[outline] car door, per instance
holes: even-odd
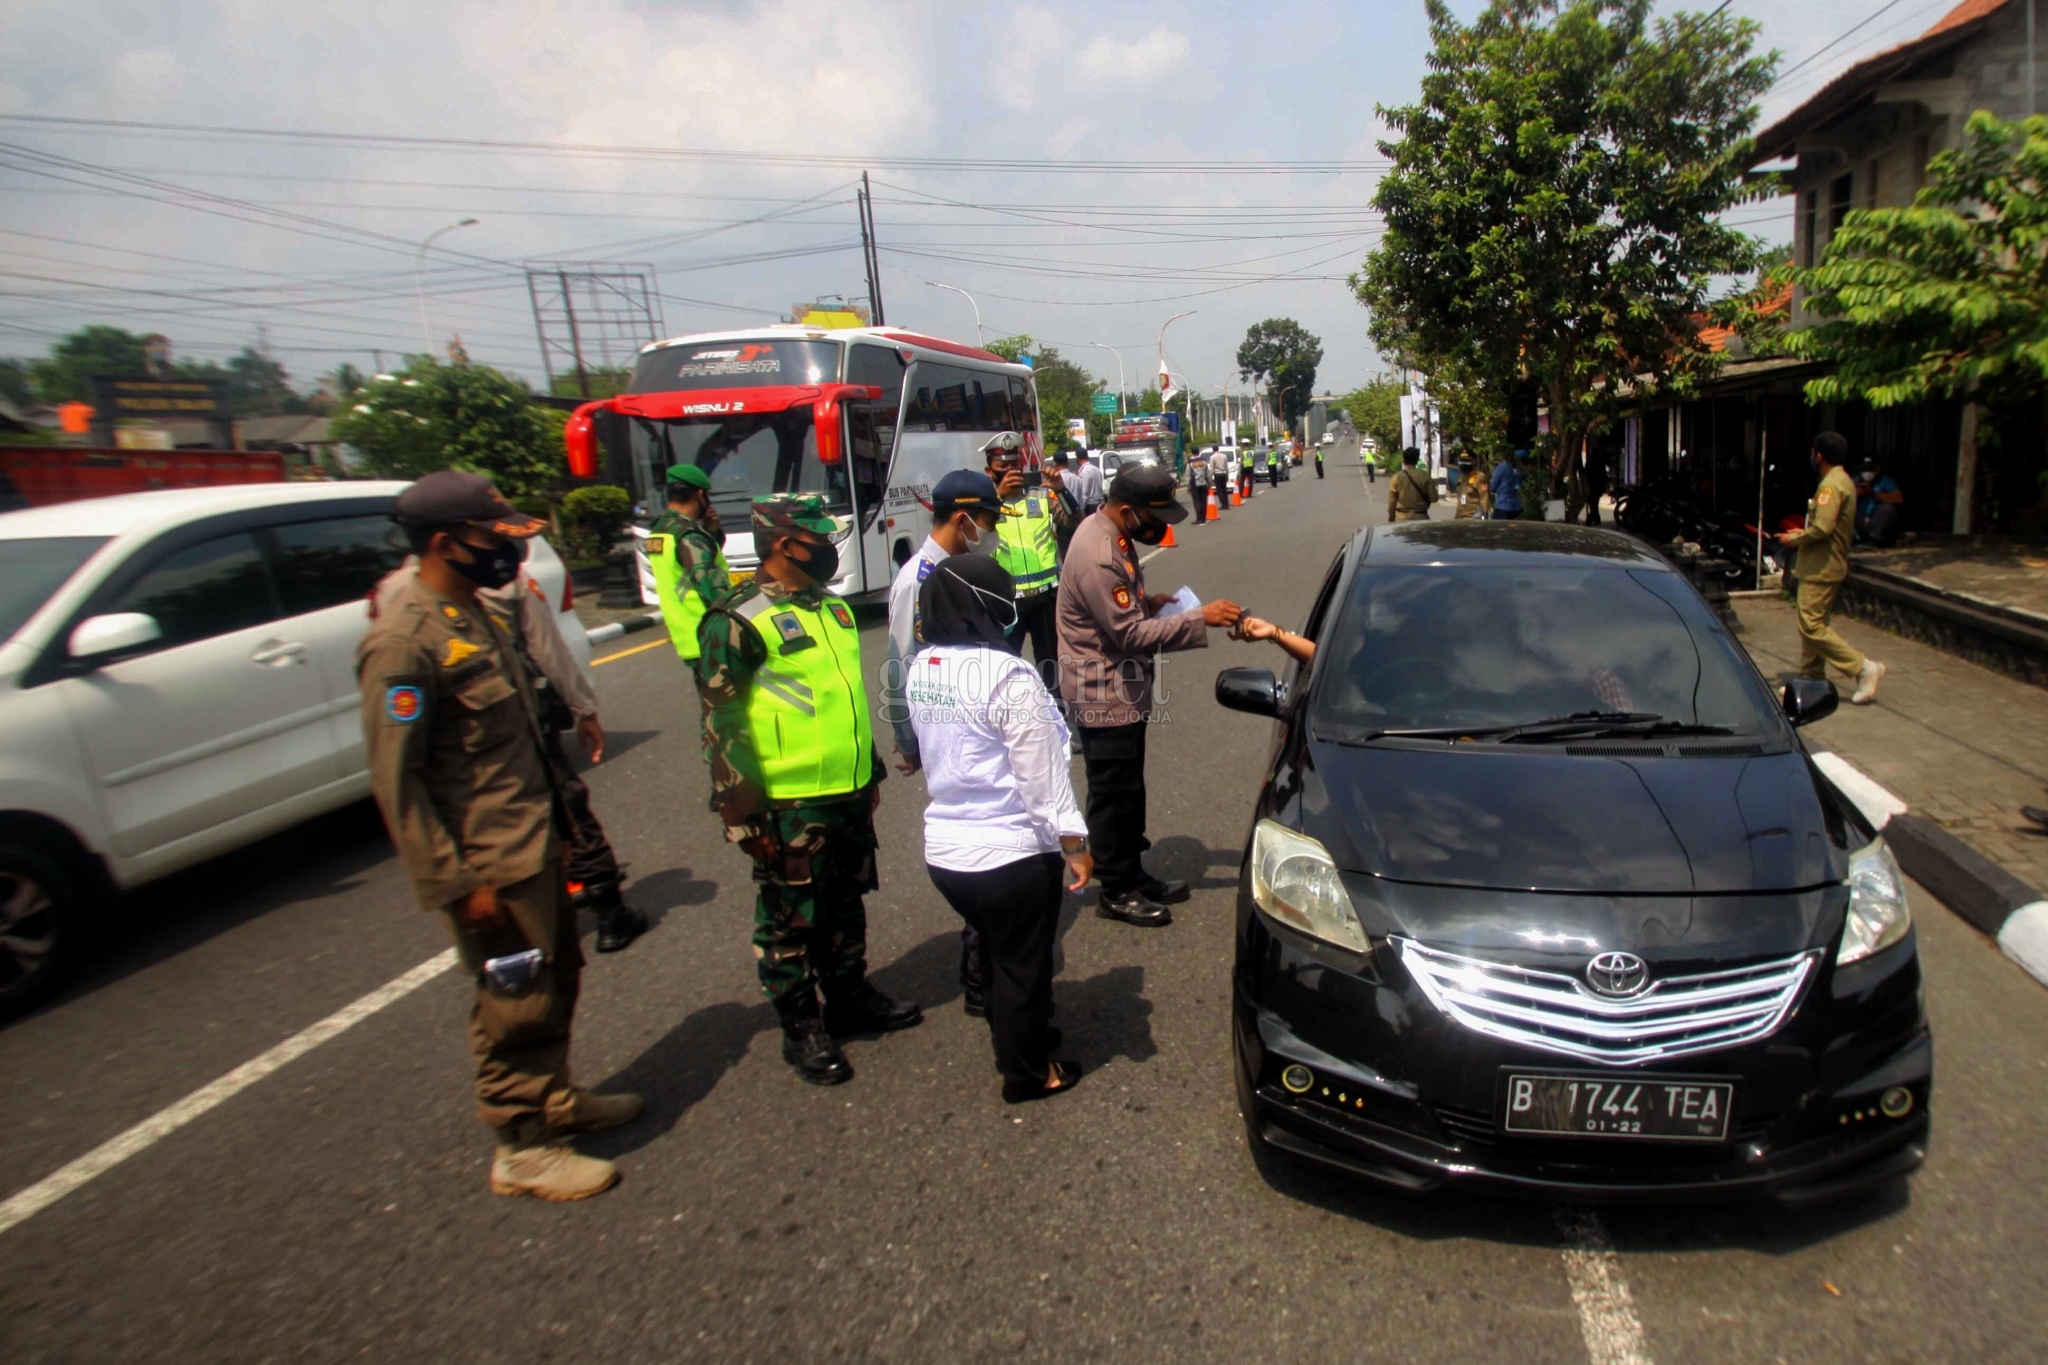
[[[336,780],[366,775],[366,758],[359,715],[359,689],[355,668],[356,649],[369,624],[368,596],[380,579],[403,564],[408,552],[390,519],[388,499],[378,508],[352,504],[332,510],[301,506],[260,532],[274,553],[283,620],[289,636],[306,644],[310,669],[319,684],[322,702],[316,725],[331,757],[330,777]]]
[[[307,645],[283,621],[269,562],[252,530],[230,530],[215,534],[172,536],[146,548],[117,573],[108,593],[94,602],[94,613],[143,612],[158,620],[162,636],[139,652],[56,680],[86,750],[117,855],[138,858],[278,804],[332,779],[334,755],[318,720],[326,700]]]

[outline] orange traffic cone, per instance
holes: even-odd
[[[1177,544],[1172,525],[1168,524],[1165,529],[1165,536],[1159,544],[1159,548],[1173,548]]]
[[[1241,506],[1243,502],[1242,494],[1238,485],[1233,482],[1230,499],[1230,506],[1235,507]]]
[[[1212,484],[1209,490],[1205,512],[1205,519],[1214,520],[1221,515],[1215,490]]]

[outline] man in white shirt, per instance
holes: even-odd
[[[1079,486],[1076,497],[1084,517],[1100,509],[1106,499],[1104,478],[1098,465],[1090,460],[1087,451],[1079,452],[1079,466],[1076,476]]]

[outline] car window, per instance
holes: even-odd
[[[402,564],[408,553],[388,515],[367,514],[280,525],[272,529],[278,548],[278,583],[284,615],[292,616],[365,599],[377,581]]]
[[[1772,702],[1710,610],[1673,574],[1661,571],[1568,567],[1367,566],[1358,570],[1329,640],[1321,643],[1315,717],[1318,727],[1367,731],[1512,724],[1588,711],[1638,711],[1755,735],[1771,727]]]
[[[169,648],[259,625],[280,615],[262,553],[252,534],[244,532],[215,537],[181,548],[152,563],[104,612],[142,612],[156,618],[163,632],[156,649]]]
[[[104,537],[48,537],[28,539],[0,540],[0,642],[12,637],[108,538]]]

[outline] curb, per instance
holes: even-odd
[[[2002,953],[2043,984],[2048,986],[2048,899],[1927,817],[1911,814],[1907,804],[1841,757],[1828,751],[1810,754],[1826,779],[1882,831],[1902,870],[1972,926],[1995,939]]]
[[[660,611],[653,611],[621,621],[604,624],[586,631],[588,641],[593,647],[627,635],[650,629],[662,622]]]

